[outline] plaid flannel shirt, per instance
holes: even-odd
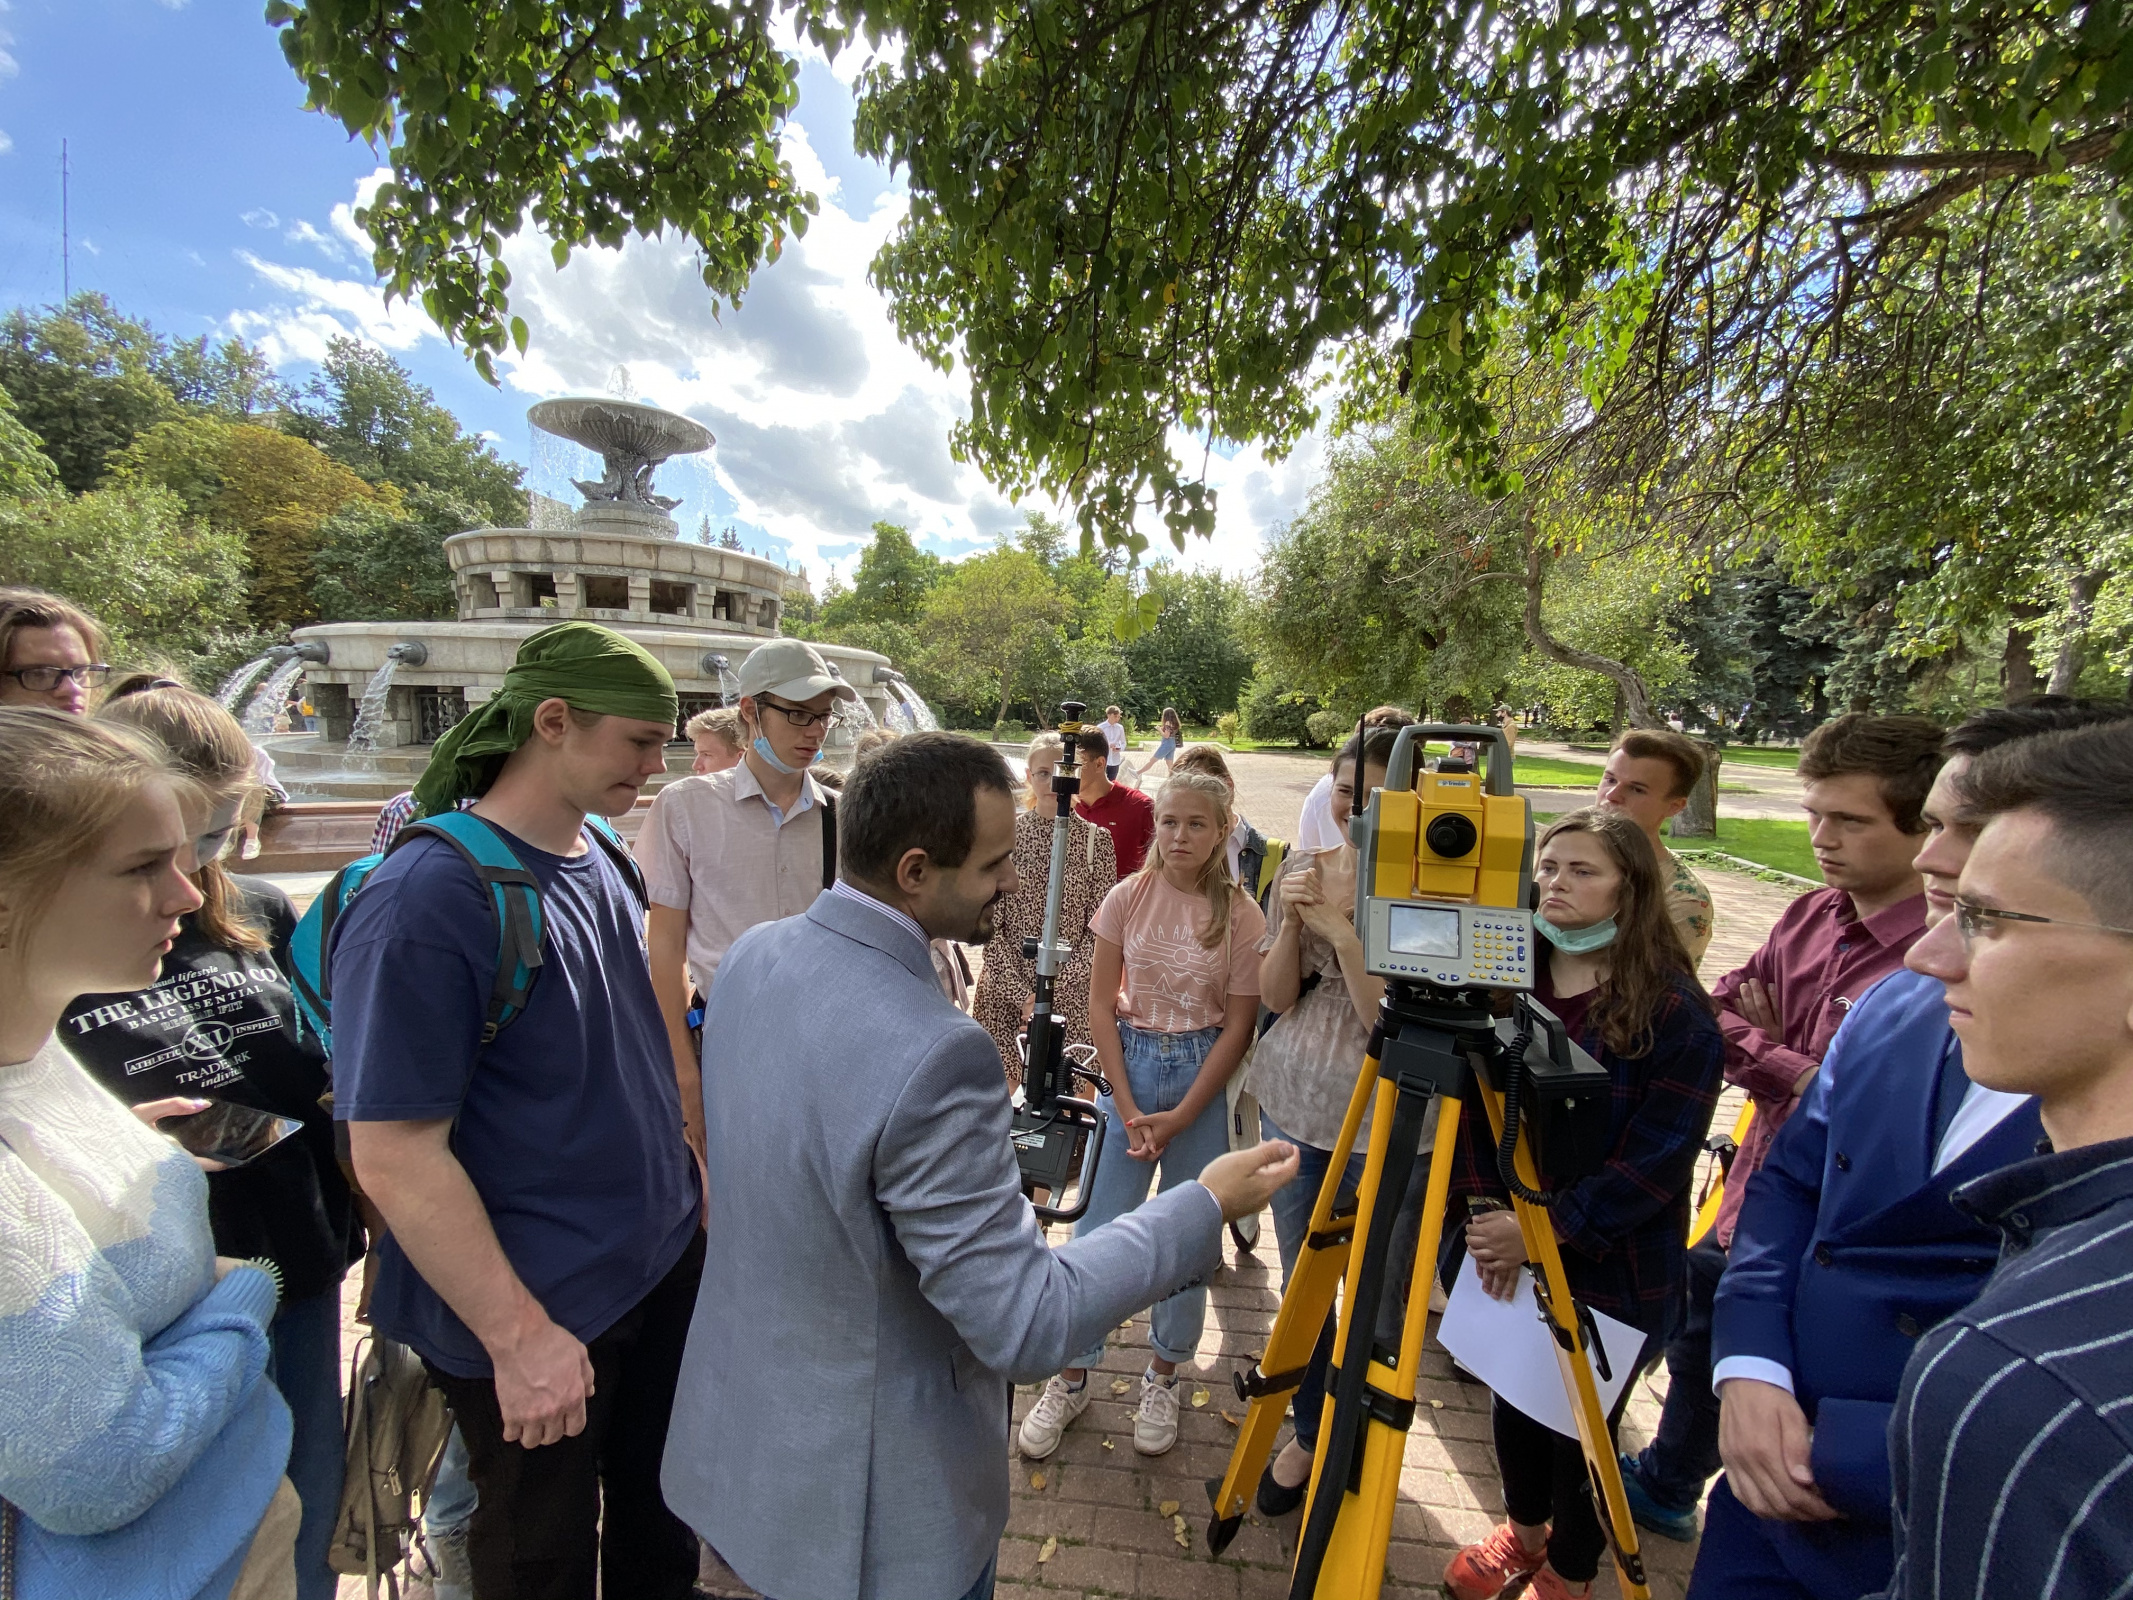
[[[1652,1332],[1662,1331],[1683,1284],[1691,1185],[1723,1081],[1723,1035],[1692,979],[1679,978],[1653,1022],[1651,1047],[1639,1058],[1626,1058],[1607,1048],[1594,1028],[1586,1027],[1578,1041],[1612,1075],[1611,1138],[1606,1166],[1562,1192],[1549,1209],[1572,1291],[1583,1303]],[[1451,1193],[1506,1198],[1484,1116],[1476,1105],[1462,1127]]]

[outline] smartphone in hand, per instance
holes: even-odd
[[[300,1120],[225,1101],[211,1099],[202,1111],[161,1119],[155,1126],[176,1140],[189,1154],[230,1167],[245,1165],[299,1131],[303,1125]]]

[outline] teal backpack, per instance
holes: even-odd
[[[495,829],[471,812],[451,812],[410,823],[395,836],[385,851],[364,856],[336,872],[302,916],[290,940],[291,977],[302,1020],[320,1038],[330,1058],[332,1049],[331,990],[328,962],[334,925],[384,858],[411,838],[430,834],[451,842],[488,890],[498,938],[496,974],[484,1021],[482,1041],[487,1044],[525,1009],[542,961],[544,922],[539,882]],[[649,905],[643,877],[621,837],[605,819],[587,816],[584,830],[618,869],[642,907]]]

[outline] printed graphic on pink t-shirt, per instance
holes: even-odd
[[[1210,914],[1205,894],[1181,892],[1156,873],[1131,877],[1111,890],[1090,926],[1097,935],[1121,946],[1124,966],[1118,1015],[1130,1025],[1154,1032],[1190,1032],[1223,1024],[1229,994],[1258,995],[1260,957],[1257,946],[1265,927],[1261,911],[1244,894],[1233,895],[1229,936],[1211,948],[1200,942]]]

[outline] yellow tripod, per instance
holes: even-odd
[[[1248,1409],[1224,1477],[1211,1483],[1210,1549],[1218,1555],[1233,1539],[1334,1301],[1335,1285],[1342,1285],[1335,1354],[1292,1579],[1291,1600],[1374,1600],[1380,1590],[1436,1266],[1463,1110],[1477,1097],[1499,1142],[1512,1118],[1516,1176],[1530,1193],[1540,1186],[1535,1139],[1546,1143],[1550,1172],[1562,1177],[1591,1162],[1595,1127],[1604,1144],[1607,1074],[1569,1045],[1554,1017],[1523,999],[1513,1020],[1500,1024],[1465,995],[1398,981],[1390,982],[1296,1266],[1262,1358],[1234,1381]],[[1589,1352],[1599,1344],[1571,1293],[1546,1210],[1515,1195],[1513,1201],[1535,1274],[1539,1312],[1550,1328],[1626,1598],[1649,1600],[1644,1570]],[[1388,1351],[1375,1337],[1396,1217],[1409,1183],[1432,1098],[1441,1103],[1398,1349]],[[1372,1131],[1357,1195],[1345,1206],[1339,1192],[1367,1107]]]

